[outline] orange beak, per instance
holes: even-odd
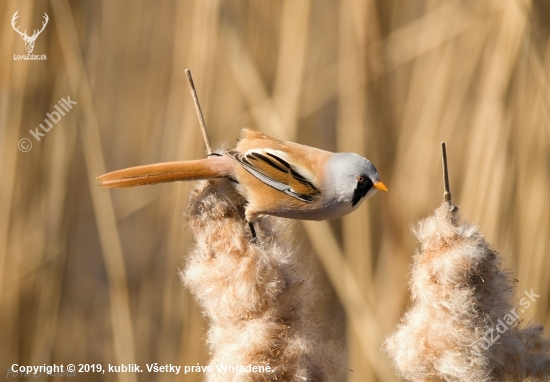
[[[377,181],[379,182],[374,183],[373,187],[376,189],[388,192],[388,190],[384,183],[380,182],[382,181]]]

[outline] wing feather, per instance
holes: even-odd
[[[251,174],[266,184],[290,196],[307,203],[311,203],[314,196],[320,193],[311,180],[302,174],[299,169],[291,165],[273,150],[252,149],[244,153],[234,150],[228,150],[226,154]]]

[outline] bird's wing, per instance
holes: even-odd
[[[314,196],[320,194],[320,191],[316,188],[312,179],[305,175],[305,171],[296,166],[291,164],[283,158],[285,154],[277,150],[267,149],[251,149],[244,153],[234,150],[228,150],[226,154],[251,174],[266,184],[297,199],[307,203],[311,203]]]

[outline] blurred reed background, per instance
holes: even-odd
[[[439,141],[447,141],[453,199],[466,219],[477,222],[489,241],[503,254],[518,281],[516,295],[531,289],[542,296],[521,318],[550,326],[550,139],[550,1],[507,0],[319,1],[188,0],[184,1],[1,1],[0,5],[0,370],[14,363],[25,365],[84,363],[119,364],[132,362],[183,365],[207,364],[208,358],[204,334],[208,325],[177,275],[193,242],[182,216],[191,184],[171,184],[111,191],[97,187],[95,176],[128,166],[203,157],[205,152],[183,69],[192,71],[213,144],[233,145],[244,125],[272,135],[329,150],[359,152],[373,161],[391,192],[377,195],[341,221],[290,226],[304,237],[304,251],[317,250],[327,273],[317,264],[327,326],[335,337],[347,338],[350,357],[349,381],[396,381],[380,348],[385,336],[391,332],[408,303],[408,269],[417,244],[409,228],[434,210],[443,200]],[[13,54],[25,54],[24,42],[9,23],[18,9],[20,30],[39,28],[45,11],[50,21],[37,40],[33,54],[47,54],[47,61],[16,61]],[[118,380],[201,381],[202,374],[144,374],[78,375],[78,380]],[[62,98],[68,96],[78,104],[38,142],[30,134]],[[33,145],[29,152],[18,151],[18,140],[28,137]]]

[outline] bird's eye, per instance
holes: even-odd
[[[358,176],[357,179],[358,182],[361,183],[365,181],[365,178],[362,176]]]

